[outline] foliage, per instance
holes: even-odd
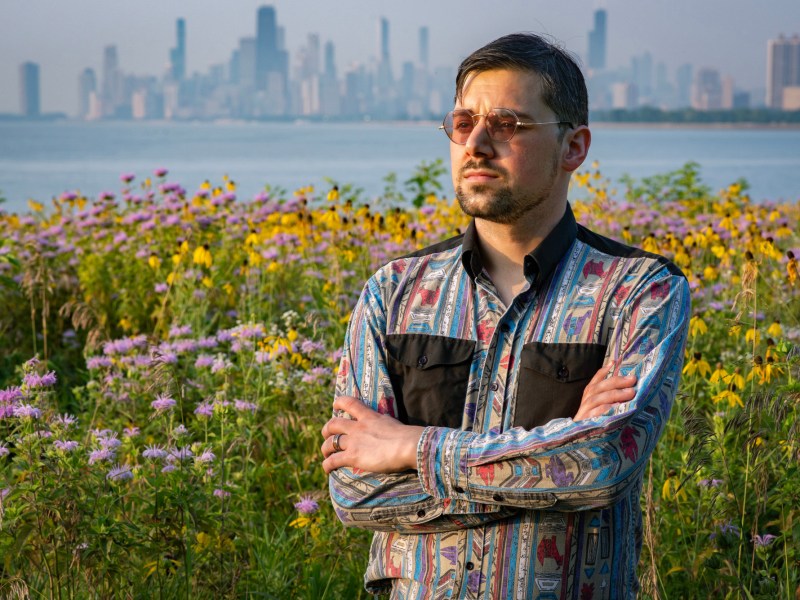
[[[327,500],[326,479],[320,465],[320,429],[330,413],[332,382],[348,316],[364,280],[384,261],[462,231],[467,222],[454,203],[435,198],[443,165],[425,162],[405,185],[411,200],[398,191],[396,176],[387,176],[387,194],[370,209],[356,187],[334,183],[321,198],[310,187],[291,194],[267,188],[249,202],[238,202],[231,180],[189,193],[160,172],[135,187],[133,175],[124,175],[120,199],[108,192],[92,200],[71,192],[58,197],[50,214],[37,204],[26,215],[0,213],[0,453],[0,597],[188,597],[363,598],[362,578],[370,535],[341,527]],[[623,198],[609,188],[596,167],[573,178],[589,199],[573,206],[579,221],[600,232],[671,258],[688,275],[694,304],[684,377],[674,413],[645,476],[645,530],[640,572],[645,597],[722,597],[793,598],[800,573],[800,492],[798,431],[800,311],[798,299],[798,205],[753,204],[740,182],[712,195],[691,162],[679,171],[637,182],[628,179]]]

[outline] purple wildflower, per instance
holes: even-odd
[[[164,449],[157,445],[148,446],[143,452],[142,457],[149,459],[162,459],[166,457],[167,453]]]
[[[162,167],[160,168],[155,169],[154,174],[157,177],[161,178],[165,177],[168,173],[168,169]]]
[[[249,411],[254,414],[258,409],[258,405],[252,402],[238,400],[234,400],[234,407],[237,411],[242,412]]]
[[[111,359],[105,356],[96,356],[88,358],[86,362],[88,370],[96,370],[102,368],[106,368],[110,367],[114,364]]]
[[[23,384],[30,388],[40,388],[53,386],[56,382],[56,376],[54,371],[51,371],[43,375],[40,375],[36,373],[27,373],[23,379]]]
[[[24,404],[14,407],[13,412],[14,416],[24,419],[36,419],[40,418],[41,414],[41,410],[29,404]]]
[[[205,354],[200,354],[195,362],[195,368],[203,368],[212,366],[214,362],[214,356]]]
[[[60,451],[67,452],[71,452],[79,448],[79,442],[71,440],[56,440],[53,444],[56,449]]]
[[[112,449],[106,448],[101,448],[90,452],[89,457],[89,464],[92,465],[98,462],[104,461],[108,462],[112,461],[116,457],[115,453]]]
[[[163,473],[170,473],[176,470],[176,466],[172,464],[167,464],[169,465],[164,466],[161,471]]]
[[[218,488],[213,491],[213,495],[218,498],[222,499],[230,497],[231,493],[228,491]]]
[[[188,336],[192,334],[192,328],[189,324],[185,326],[174,326],[170,329],[169,333],[169,337],[173,338],[174,337],[183,337]]]
[[[770,545],[777,536],[771,534],[759,535],[757,534],[753,536],[752,541],[756,547],[765,547]]]
[[[197,407],[193,413],[199,417],[204,417],[209,418],[213,416],[214,407],[213,403],[209,402],[203,402],[197,406]]]
[[[160,414],[172,409],[177,404],[175,400],[168,396],[161,395],[157,395],[155,400],[151,402],[151,406],[156,412]]]
[[[702,479],[699,483],[700,487],[711,488],[715,488],[720,486],[724,481],[720,479]]]
[[[136,177],[133,173],[124,173],[120,175],[120,179],[123,183],[128,184]]]
[[[195,464],[204,464],[212,462],[216,457],[214,453],[210,450],[206,450],[201,454],[195,457]]]
[[[314,513],[319,510],[319,506],[317,502],[309,495],[305,495],[301,497],[300,501],[294,504],[295,509],[302,514],[309,515]]]
[[[128,480],[133,478],[133,474],[129,466],[121,466],[117,465],[110,470],[106,476],[106,479],[110,481],[121,481]]]
[[[126,438],[131,438],[136,436],[140,434],[140,428],[136,426],[131,426],[125,428],[123,433]]]
[[[5,446],[5,443],[1,442],[0,443],[0,458],[6,456],[10,453],[9,449]]]
[[[77,423],[77,419],[75,416],[68,414],[59,415],[53,419],[53,424],[57,425],[64,428],[69,428]]]
[[[161,294],[166,292],[170,288],[169,287],[166,283],[160,282],[155,284],[154,289],[156,293]]]
[[[194,455],[189,446],[185,446],[182,448],[171,448],[168,452],[167,460],[170,462],[175,462],[180,461],[187,460],[191,459]]]

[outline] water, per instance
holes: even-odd
[[[239,198],[250,198],[267,184],[290,191],[312,184],[323,195],[331,186],[326,177],[361,188],[365,199],[382,194],[386,174],[394,172],[401,183],[407,179],[422,160],[444,159],[447,167],[449,142],[434,123],[244,123],[8,122],[0,123],[0,194],[8,200],[0,206],[8,211],[26,211],[28,198],[44,202],[66,190],[78,190],[89,195],[120,189],[119,174],[133,172],[140,181],[159,167],[169,168],[168,180],[180,183],[192,192],[206,179],[218,185],[226,173],[237,183]],[[677,169],[690,159],[700,163],[703,180],[715,190],[744,177],[750,184],[754,199],[797,200],[800,196],[800,129],[775,129],[620,127],[595,125],[588,164],[597,159],[602,173],[614,181],[626,173],[638,178]],[[451,195],[449,175],[442,178],[446,194]]]

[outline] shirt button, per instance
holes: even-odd
[[[420,518],[424,517],[426,513],[427,512],[423,509],[421,509],[417,512],[417,516]]]
[[[467,562],[465,566],[467,570],[471,571],[472,570],[473,570],[475,566],[473,562],[469,561],[471,562]]]
[[[557,376],[560,379],[567,379],[569,375],[569,371],[567,367],[563,365],[558,369]]]
[[[428,360],[427,356],[425,355],[421,355],[418,359],[418,367],[423,367],[427,364]]]
[[[490,388],[492,391],[496,391],[499,389],[499,385],[496,381],[491,384]]]
[[[496,492],[493,496],[493,500],[497,502],[501,502],[505,499],[504,498],[501,494],[497,493]]]
[[[464,489],[462,487],[458,486],[454,486],[453,490],[457,493],[459,494],[463,494],[464,493]]]

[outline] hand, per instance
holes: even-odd
[[[416,449],[424,427],[404,425],[390,416],[376,412],[354,397],[345,396],[334,399],[333,408],[348,413],[353,418],[333,417],[322,427],[322,435],[325,439],[321,449],[325,458],[322,465],[327,474],[340,467],[349,467],[376,473],[393,473],[417,468]],[[336,434],[342,434],[339,440],[340,452],[334,452],[332,436]]]
[[[602,415],[618,404],[632,400],[636,393],[635,385],[638,379],[634,375],[605,377],[613,372],[615,366],[614,362],[610,366],[604,366],[596,373],[585,389],[579,409],[573,420],[577,421]]]

